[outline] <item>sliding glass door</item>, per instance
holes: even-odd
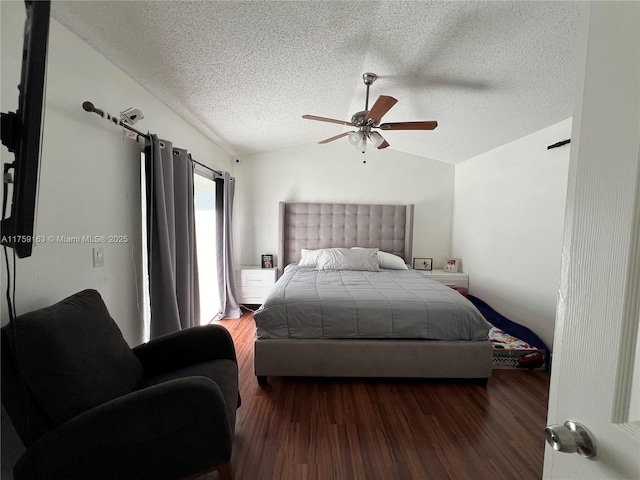
[[[218,292],[217,258],[216,247],[216,213],[215,209],[216,183],[211,179],[196,173],[194,179],[196,243],[197,247],[198,271],[199,276],[201,325],[208,324],[219,313],[220,303]]]

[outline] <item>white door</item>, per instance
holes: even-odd
[[[560,453],[547,445],[545,450],[544,479],[640,479],[640,423],[639,400],[633,384],[639,381],[640,360],[637,356],[640,288],[640,2],[598,2],[591,5],[589,23],[585,29],[583,67],[578,79],[576,108],[574,115],[564,242],[549,403],[548,424],[563,424],[567,420],[579,421],[590,430],[596,442],[596,457],[584,458],[575,453]],[[544,432],[535,432],[543,439]]]

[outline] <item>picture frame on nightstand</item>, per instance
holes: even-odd
[[[433,259],[431,258],[414,258],[413,261],[413,269],[415,270],[432,271],[433,263]]]
[[[445,259],[444,268],[444,272],[451,273],[456,273],[459,271],[460,263],[460,259],[458,258],[447,258]]]
[[[262,268],[273,268],[273,255],[269,254],[264,254],[262,255],[261,256],[261,264]]]

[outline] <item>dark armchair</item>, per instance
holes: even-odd
[[[14,467],[14,479],[129,479],[176,480],[218,469],[221,480],[233,478],[230,461],[237,408],[240,404],[237,364],[233,342],[227,330],[219,325],[196,327],[164,336],[132,349],[128,346],[97,291],[85,290],[49,307],[20,316],[1,330],[2,403],[27,450]]]

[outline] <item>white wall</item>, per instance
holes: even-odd
[[[235,166],[234,174],[238,181],[235,205],[236,261],[242,264],[258,264],[262,253],[277,254],[278,202],[325,202],[348,203],[415,204],[413,257],[433,257],[436,267],[443,265],[444,258],[450,255],[451,233],[451,221],[453,202],[454,167],[448,164],[390,150],[366,152],[367,163],[363,163],[363,156],[345,139],[324,145],[311,144],[243,157]]]
[[[97,269],[92,267],[92,244],[37,244],[31,257],[17,260],[16,307],[18,314],[53,303],[82,289],[95,288],[101,293],[110,312],[130,344],[138,344],[142,339],[141,310],[138,306],[141,263],[139,168],[141,145],[123,137],[120,129],[81,109],[82,101],[91,101],[98,107],[115,114],[131,106],[142,109],[146,117],[135,126],[144,131],[150,131],[190,151],[195,159],[214,168],[227,170],[231,169],[231,158],[219,148],[129,77],[56,21],[51,19],[44,132],[36,235],[129,235],[130,241],[125,244],[104,244],[105,266]],[[1,2],[2,64],[2,111],[15,110],[17,106],[23,26],[25,14],[23,2]],[[2,147],[2,163],[12,161],[14,156]],[[2,323],[7,322],[7,307],[2,294]],[[2,268],[2,282],[6,285],[6,274]]]
[[[456,166],[452,255],[461,258],[464,269],[470,276],[470,293],[480,298],[506,317],[531,329],[550,347],[552,346],[560,268],[570,145],[548,150],[546,146],[571,137],[572,120],[568,119],[559,123],[464,162]]]

